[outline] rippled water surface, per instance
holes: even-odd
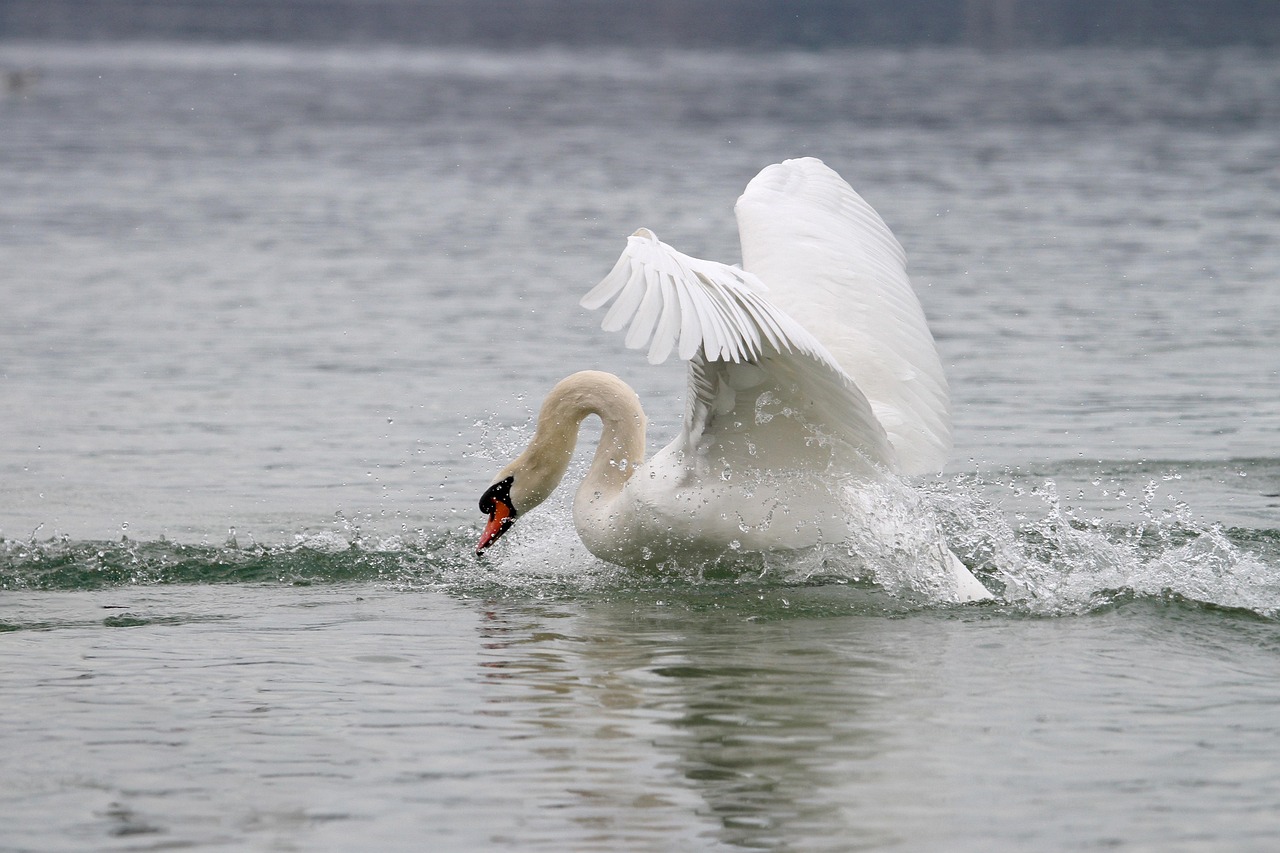
[[[1280,248],[1280,58],[1251,52],[1062,52],[989,56],[951,51],[784,54],[496,53],[270,46],[0,44],[0,69],[39,69],[0,95],[0,641],[1,849],[910,850],[1077,849],[1272,850],[1280,831]],[[879,209],[902,241],[952,383],[957,449],[946,473],[879,507],[898,535],[874,554],[846,543],[792,558],[631,573],[593,561],[577,541],[563,501],[529,516],[485,562],[473,559],[479,491],[529,435],[531,412],[558,377],[586,366],[614,370],[640,390],[656,445],[677,428],[684,382],[679,364],[651,368],[576,306],[640,225],[692,255],[737,261],[732,201],[762,165],[801,154],[823,157]],[[962,608],[939,603],[918,573],[912,535],[937,528],[998,599]]]

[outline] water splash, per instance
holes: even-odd
[[[845,490],[844,503],[851,533],[842,544],[847,561],[846,568],[862,565],[879,586],[892,596],[930,603],[946,603],[957,601],[958,587],[953,573],[951,549],[938,513],[926,502],[926,494],[898,478],[886,477],[882,481],[848,483]]]
[[[259,545],[246,536],[220,545],[122,539],[106,543],[62,538],[0,541],[0,589],[63,590],[175,583],[254,583],[285,584],[380,583],[403,589],[437,589],[465,596],[522,596],[567,599],[641,593],[686,600],[747,594],[794,599],[798,590],[840,589],[844,598],[823,596],[824,606],[883,612],[936,606],[951,600],[945,576],[938,571],[941,549],[949,548],[998,596],[995,606],[1015,615],[1058,616],[1089,613],[1134,598],[1171,598],[1205,606],[1240,609],[1267,618],[1280,618],[1280,531],[1225,527],[1199,519],[1182,501],[1161,500],[1163,479],[1129,490],[1133,520],[1107,523],[1094,516],[1102,493],[1120,494],[1110,483],[1099,483],[1091,506],[1073,508],[1052,478],[1032,486],[967,476],[912,487],[898,481],[849,491],[848,509],[861,518],[848,539],[797,552],[762,555],[727,554],[720,560],[635,573],[597,560],[578,540],[571,517],[571,489],[561,490],[479,560],[473,553],[480,518],[437,529],[382,537],[339,515],[337,529],[300,532],[287,544]]]
[[[955,601],[954,582],[945,568],[948,550],[958,556],[1009,611],[1039,616],[1078,615],[1105,608],[1132,597],[1177,598],[1204,605],[1241,609],[1269,618],[1280,617],[1280,531],[1228,528],[1200,519],[1185,502],[1163,493],[1164,484],[1181,479],[1174,472],[1134,485],[1096,479],[1096,495],[1080,494],[1082,508],[1063,500],[1054,479],[1046,478],[1030,489],[1013,481],[967,476],[920,485],[889,478],[877,483],[850,483],[844,497],[851,530],[848,538],[802,551],[760,555],[754,560],[732,553],[713,564],[667,565],[660,577],[693,587],[719,584],[846,585],[873,587],[896,607],[934,606]],[[598,561],[577,540],[568,499],[558,494],[511,533],[491,565],[493,583],[513,589],[605,589],[636,582],[635,574]],[[1116,501],[1135,518],[1123,523],[1103,523],[1096,509],[1104,501]],[[1001,497],[1015,497],[1019,506],[1007,509]]]
[[[1137,520],[1106,525],[1098,516],[1064,502],[1053,478],[1028,489],[1014,482],[992,483],[977,477],[960,477],[927,490],[927,500],[939,516],[954,551],[1007,603],[1037,615],[1079,614],[1106,607],[1127,596],[1173,596],[1208,605],[1245,609],[1264,616],[1280,616],[1280,532],[1230,529],[1198,519],[1186,503],[1172,500],[1162,508],[1157,499],[1162,484],[1150,479],[1141,489],[1142,498],[1126,504]],[[1011,513],[987,494],[1001,491],[1031,506]],[[1127,493],[1095,479],[1101,497],[1127,497]]]

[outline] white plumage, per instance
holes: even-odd
[[[521,514],[541,502],[564,476],[582,419],[597,414],[605,424],[592,466],[574,501],[575,526],[587,547],[603,559],[626,564],[735,550],[766,551],[840,540],[850,533],[839,491],[853,481],[870,482],[891,473],[914,475],[938,471],[951,444],[947,386],[932,337],[906,273],[904,251],[881,218],[842,178],[816,158],[805,158],[769,166],[750,182],[736,206],[743,257],[743,268],[689,257],[664,244],[647,228],[633,233],[613,270],[581,300],[585,308],[609,307],[602,324],[606,331],[625,331],[625,346],[648,350],[648,361],[659,364],[673,352],[689,363],[685,418],[680,435],[651,459],[643,462],[644,416],[634,392],[614,376],[587,370],[557,384],[544,403],[535,437],[523,454],[501,471],[480,504],[492,517],[477,551],[489,546]],[[987,597],[980,583],[943,547],[937,550],[940,571],[951,577],[958,600]]]
[[[659,241],[647,228],[635,232],[612,272],[580,301],[584,307],[596,309],[613,300],[602,325],[607,332],[627,328],[626,347],[647,348],[650,363],[661,363],[678,344],[678,357],[690,361],[753,362],[772,352],[808,355],[816,364],[841,374],[853,408],[870,405],[873,422],[860,424],[863,449],[872,461],[905,475],[917,475],[941,470],[951,446],[947,384],[924,315],[906,274],[905,253],[882,219],[840,176],[816,158],[804,158],[766,167],[748,186],[736,204],[744,268],[692,258]],[[877,434],[887,436],[887,451]],[[839,381],[825,376],[822,385]]]

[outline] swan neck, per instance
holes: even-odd
[[[562,380],[549,393],[540,411],[535,435],[529,446],[511,467],[522,472],[515,477],[515,487],[523,493],[515,498],[517,508],[524,511],[542,502],[560,483],[571,460],[582,421],[590,415],[597,415],[602,421],[601,437],[587,476],[578,490],[577,501],[614,497],[643,460],[645,444],[645,418],[636,393],[624,382],[611,374],[598,371],[582,371]]]
[[[612,497],[619,492],[643,460],[645,448],[645,418],[637,396],[629,386],[614,377],[618,388],[609,388],[600,401],[603,405],[593,412],[600,417],[602,424],[601,435],[588,474],[579,488],[579,494],[589,492],[594,496],[597,492],[606,497]]]

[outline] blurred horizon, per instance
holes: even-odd
[[[0,40],[91,40],[274,41],[328,44],[372,43],[505,48],[634,46],[724,49],[745,48],[821,49],[854,46],[964,46],[995,50],[1031,47],[1104,46],[1207,47],[1229,46],[1280,47],[1280,3],[1273,0],[790,0],[646,0],[621,4],[608,0],[0,0]]]

